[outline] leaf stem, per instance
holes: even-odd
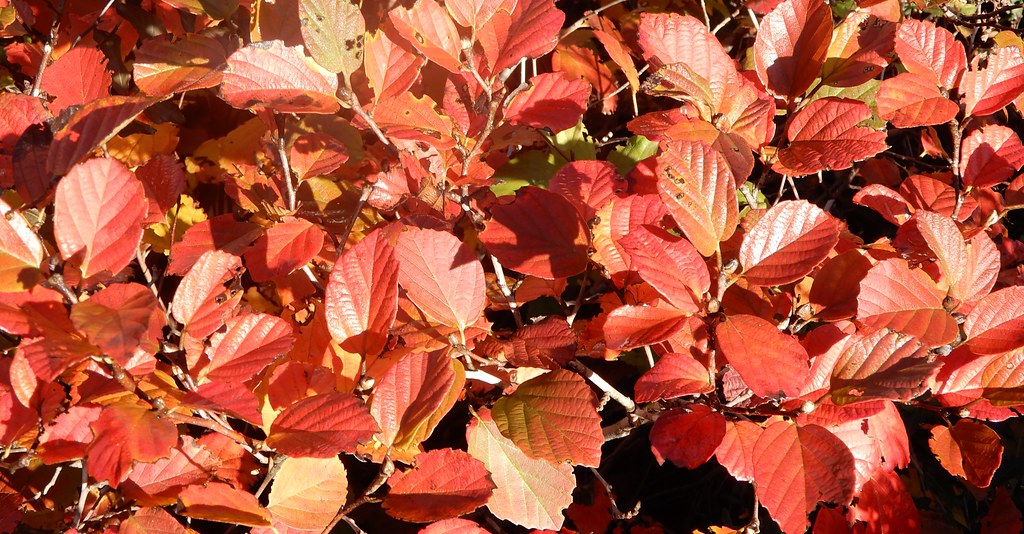
[[[490,254],[490,258],[496,277],[497,283],[509,306],[518,329],[524,326],[518,304],[512,292],[507,284],[502,266],[496,257]]]
[[[344,519],[354,510],[360,506],[372,501],[371,494],[378,490],[390,477],[394,472],[394,464],[389,457],[385,457],[384,461],[377,476],[371,483],[358,499],[341,508],[323,531],[323,534],[329,534],[337,524],[340,521]],[[355,527],[354,523],[349,522],[350,526]]]
[[[373,189],[373,184],[368,183],[363,186],[361,193],[351,217],[346,225],[345,230],[341,235],[342,239],[339,243],[338,250],[339,257],[343,252],[356,221],[360,214]]]
[[[367,123],[372,131],[383,144],[394,152],[398,152],[398,148],[386,137],[374,120],[365,110],[361,105],[357,97],[351,90],[346,87],[342,87],[340,91],[346,103],[348,103],[356,114]]]
[[[296,211],[296,190],[288,157],[285,138],[286,132],[286,120],[281,114],[274,112],[275,121],[277,125],[278,133],[276,141],[276,146],[278,155],[280,162],[280,166],[285,187],[286,198],[285,198],[287,210],[293,213]]]

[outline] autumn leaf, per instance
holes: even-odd
[[[790,100],[804,93],[819,75],[827,56],[829,44],[832,38],[832,11],[822,0],[785,0],[762,19],[753,49],[755,69],[761,81],[772,93]]]
[[[81,105],[109,95],[113,76],[105,69],[106,58],[100,49],[88,47],[78,47],[70,50],[63,55],[45,72],[40,85],[41,89],[55,99],[47,106],[55,116],[71,106]]]
[[[941,124],[952,120],[959,112],[959,105],[943,96],[933,81],[924,76],[908,72],[883,80],[875,100],[879,117],[892,122],[894,127],[903,128]]]
[[[184,488],[178,496],[178,500],[182,515],[197,519],[249,526],[266,526],[271,524],[270,514],[259,502],[253,494],[222,482],[210,482],[204,485],[191,485]]]
[[[724,416],[708,407],[700,404],[694,404],[686,408],[671,410],[660,415],[650,433],[651,446],[655,457],[659,464],[667,460],[680,467],[693,470],[708,461],[721,443],[726,431],[726,420]]]
[[[278,530],[291,529],[303,531],[322,530],[327,527],[334,514],[343,507],[347,499],[348,479],[346,470],[340,458],[288,458],[281,467],[270,490],[266,509],[270,512],[272,525],[276,525]]]
[[[90,427],[94,437],[88,448],[86,468],[91,477],[98,481],[107,481],[112,488],[117,488],[128,476],[134,462],[152,462],[169,455],[173,446],[178,442],[178,434],[176,426],[166,419],[162,419],[153,411],[133,403],[119,403],[104,407],[98,418],[90,423]]]
[[[289,274],[306,265],[319,253],[324,244],[325,236],[322,229],[305,219],[285,216],[281,221],[266,230],[242,256],[248,270],[254,281],[263,282]]]
[[[397,471],[387,480],[390,490],[384,500],[383,507],[391,516],[408,521],[419,522],[428,522],[467,514],[487,503],[496,487],[482,461],[461,450],[441,449],[427,452],[417,456],[415,468],[405,471]]]
[[[829,251],[838,241],[838,229],[833,218],[816,206],[805,201],[783,201],[770,208],[744,236],[739,253],[739,260],[743,267],[743,275],[746,280],[756,285],[782,285],[799,279],[808,273],[827,256]]]
[[[653,367],[644,374],[635,384],[635,401],[640,402],[653,402],[664,399],[670,399],[690,395],[696,395],[712,392],[715,388],[707,368],[690,355],[682,353],[670,353],[662,356]]]
[[[850,168],[854,162],[868,158],[886,149],[885,132],[857,125],[871,117],[871,110],[865,103],[856,100],[833,97],[827,97],[812,101],[794,115],[787,130],[789,145],[779,151],[778,156],[784,174],[801,175],[816,173],[825,170],[838,170]]]
[[[358,444],[368,442],[379,427],[360,400],[351,394],[337,393],[323,393],[306,398],[291,405],[278,415],[272,424],[266,442],[268,446],[291,457],[316,458],[326,458],[334,456],[341,452],[355,452]]]
[[[857,319],[865,325],[874,329],[888,328],[919,339],[932,347],[952,342],[957,334],[957,324],[942,305],[946,293],[939,289],[931,278],[920,269],[911,270],[904,260],[894,258],[882,261],[873,266],[861,281],[858,298]]]
[[[279,112],[332,114],[339,109],[336,93],[338,89],[337,77],[305,56],[300,47],[286,47],[282,41],[251,43],[228,56],[220,88],[220,94],[228,104],[241,109],[254,108],[271,108]]]
[[[553,465],[546,460],[530,458],[500,432],[487,409],[481,409],[470,422],[467,431],[468,453],[482,462],[491,475],[495,487],[494,492],[487,504],[488,510],[496,516],[527,528],[550,529],[560,529],[564,521],[563,511],[572,501],[572,492],[576,485],[572,467],[568,464]]]
[[[927,349],[916,339],[896,332],[883,329],[868,334],[856,333],[845,346],[832,372],[831,385],[832,401],[839,405],[850,404],[875,399],[908,401],[928,390],[928,379],[936,373],[939,363],[928,357]]]
[[[153,98],[139,96],[110,96],[91,101],[75,111],[65,125],[54,133],[53,140],[46,157],[45,167],[48,172],[59,176],[67,174],[70,169],[101,145],[109,140],[134,120],[141,113],[156,102]]]
[[[1016,132],[1010,128],[994,124],[990,124],[972,132],[962,140],[960,171],[964,185],[974,187],[990,187],[1011,179],[1018,169],[1024,166],[1024,145]]]
[[[433,320],[463,331],[478,319],[485,306],[484,278],[483,267],[472,252],[452,234],[436,230],[409,228],[399,237],[396,247],[396,256],[399,262],[398,281],[408,293],[410,299]]]
[[[529,88],[515,95],[505,110],[505,119],[513,124],[520,124],[538,128],[547,128],[554,132],[559,132],[575,125],[586,110],[591,91],[590,83],[577,79],[570,79],[561,73],[544,73],[531,78]]]
[[[530,457],[544,459],[556,464],[567,462],[574,465],[596,466],[600,464],[601,446],[604,441],[600,425],[601,420],[595,408],[596,399],[590,389],[580,376],[567,370],[555,370],[520,384],[515,392],[498,400],[494,405],[491,412],[494,422],[504,436],[509,438]]]
[[[223,77],[220,69],[228,57],[223,45],[215,38],[200,34],[186,36],[173,42],[162,37],[146,40],[136,51],[133,66],[133,78],[140,90],[147,95],[158,97],[189,90],[216,87]]]
[[[1004,447],[998,434],[986,425],[967,419],[958,420],[951,428],[940,424],[932,428],[929,446],[944,468],[951,474],[965,479],[974,486],[981,488],[988,487],[995,472],[1001,464]]]
[[[394,247],[387,243],[381,232],[374,232],[343,253],[334,266],[327,286],[325,300],[327,325],[332,337],[348,350],[365,355],[375,355],[383,349],[387,340],[387,333],[397,315],[399,270]]]
[[[895,40],[894,49],[908,72],[925,77],[934,85],[950,89],[956,87],[967,65],[967,59],[963,44],[957,41],[952,33],[945,29],[937,27],[933,22],[913,19],[908,19],[900,23]]]
[[[23,215],[13,209],[4,201],[0,199],[0,250],[0,291],[18,291],[30,289],[41,276],[40,268],[45,250],[42,242]]]
[[[754,394],[763,397],[795,397],[810,376],[807,352],[794,337],[783,332],[767,320],[751,315],[735,315],[718,324],[715,330],[721,353],[738,372]]]
[[[306,47],[313,59],[321,66],[331,72],[343,74],[346,82],[363,63],[362,51],[365,28],[365,23],[358,6],[346,0],[303,0],[298,2],[300,26]]]
[[[964,74],[959,87],[964,100],[966,116],[984,116],[997,112],[1024,92],[1024,53],[1019,48],[1011,46],[997,48],[990,53],[985,68],[980,68],[977,59],[973,62],[971,70]]]

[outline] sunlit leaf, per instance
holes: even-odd
[[[375,355],[383,349],[387,339],[388,330],[394,322],[397,312],[399,270],[394,248],[384,238],[382,233],[374,231],[357,244],[343,253],[334,266],[326,290],[325,300],[327,324],[333,338],[349,351],[367,355]]]
[[[900,401],[908,401],[921,394],[928,389],[928,380],[937,370],[939,363],[928,356],[927,350],[914,338],[884,329],[868,334],[856,333],[846,345],[834,369],[831,381],[832,401],[839,405],[849,404],[874,399],[884,399]]]
[[[944,468],[951,474],[963,478],[976,487],[982,488],[988,487],[995,472],[1001,464],[1004,447],[998,434],[985,424],[967,419],[960,419],[951,428],[940,424],[932,428],[929,446]]]
[[[821,79],[823,84],[838,87],[854,87],[875,77],[889,64],[889,57],[894,51],[894,38],[897,28],[895,23],[875,17],[864,11],[856,10],[850,12],[834,31],[825,61],[822,67]]]
[[[313,59],[328,71],[343,74],[346,80],[363,65],[363,43],[365,24],[359,6],[347,0],[303,0],[298,3],[300,26],[306,47]]]
[[[713,256],[720,248],[720,242],[727,240],[735,231],[738,218],[738,205],[736,199],[736,184],[728,163],[722,155],[703,142],[670,142],[657,159],[658,192],[669,212],[690,241],[703,256]]]
[[[105,68],[106,57],[100,49],[84,46],[71,49],[55,61],[44,73],[40,88],[55,99],[47,105],[54,116],[71,106],[84,104],[109,95],[112,76]]]
[[[281,221],[266,230],[243,255],[247,269],[255,282],[262,282],[292,273],[305,265],[319,253],[324,243],[325,235],[322,229],[305,219],[285,216]]]
[[[227,60],[220,88],[220,94],[228,104],[240,109],[257,108],[269,108],[279,112],[332,114],[339,109],[336,93],[338,89],[338,77],[303,55],[301,47],[286,47],[282,41],[270,41],[250,44],[233,53]]]
[[[138,405],[121,403],[104,407],[98,418],[90,424],[94,437],[88,449],[86,468],[92,479],[99,481],[107,481],[112,488],[117,488],[128,476],[134,462],[152,462],[169,455],[173,446],[178,442],[178,434],[176,426],[168,420],[161,418],[153,411]]]
[[[691,314],[670,306],[655,307],[651,306],[625,305],[611,310],[603,326],[603,332],[608,348],[623,350],[655,344],[668,339],[685,326],[686,318]]]
[[[495,488],[489,473],[480,460],[461,450],[441,449],[427,452],[417,456],[415,467],[407,471],[397,471],[387,480],[390,488],[382,507],[392,516],[406,521],[427,522],[468,514],[487,503]]]
[[[443,231],[414,228],[409,228],[399,237],[396,249],[396,256],[399,260],[398,281],[408,293],[409,297],[423,312],[436,321],[463,331],[480,317],[486,304],[484,275],[482,264],[470,250],[452,234]]]
[[[783,201],[770,208],[744,236],[739,253],[739,260],[743,267],[743,277],[751,283],[759,285],[782,285],[799,279],[808,273],[827,256],[830,249],[837,243],[839,230],[833,218],[816,206],[805,201]]]
[[[977,354],[995,354],[1013,350],[1024,345],[1024,287],[1014,286],[998,290],[980,300],[968,315],[964,327],[968,347]]]
[[[228,319],[225,324],[226,330],[222,333],[218,332],[211,337],[209,352],[210,363],[199,370],[197,381],[216,380],[238,382],[248,382],[256,379],[261,371],[276,359],[287,354],[294,342],[290,325],[282,318],[266,314],[243,314]]]
[[[886,149],[885,132],[857,125],[871,117],[871,109],[861,101],[832,97],[826,97],[811,102],[794,115],[787,131],[790,144],[778,152],[779,161],[785,168],[783,173],[798,175],[810,174],[825,170],[838,170],[850,168],[854,162],[868,158]]]
[[[214,38],[204,35],[188,35],[173,42],[161,37],[146,40],[135,52],[135,61],[133,65],[133,77],[136,84],[143,93],[157,97],[195,89],[215,87],[219,84],[222,78],[221,68],[225,63],[227,55],[222,43]]]
[[[47,156],[46,168],[50,173],[60,176],[68,173],[71,168],[98,147],[110,139],[131,122],[148,107],[155,103],[154,99],[141,96],[110,96],[91,101],[75,111],[66,124],[54,133],[53,140]]]
[[[112,159],[101,158],[87,161],[73,168],[57,187],[54,214],[57,243],[63,257],[79,266],[84,276],[89,277],[105,271],[115,275],[134,258],[143,233],[141,224],[147,208],[143,186],[123,164]]]
[[[908,128],[945,123],[955,118],[959,111],[958,105],[942,95],[939,89],[933,81],[924,76],[908,72],[883,80],[875,100],[879,117],[891,121],[896,128]]]
[[[462,46],[458,31],[452,19],[441,5],[434,0],[419,0],[411,8],[399,7],[389,12],[389,18],[398,32],[411,45],[431,61],[453,73],[459,72],[462,64],[461,55]]]
[[[523,383],[513,393],[498,400],[492,408],[492,418],[502,434],[510,439],[530,457],[544,459],[556,464],[567,462],[573,465],[596,467],[600,464],[601,446],[604,441],[596,408],[596,399],[590,389],[580,376],[565,370],[555,370]]]
[[[1013,129],[1000,125],[990,124],[972,132],[962,140],[960,171],[964,185],[975,187],[989,187],[1011,179],[1016,171],[1024,165],[1024,147],[1018,134]]]
[[[673,305],[683,311],[695,313],[700,309],[703,296],[710,288],[711,281],[707,266],[697,250],[689,241],[676,237],[657,227],[645,225],[637,228],[620,241],[620,245],[631,257],[633,266],[644,280],[650,284]]]
[[[714,391],[715,388],[707,368],[689,354],[677,353],[670,353],[662,356],[653,367],[642,376],[635,384],[635,401],[640,402],[652,402],[664,399],[669,399],[689,395],[697,395]]]
[[[0,199],[0,291],[21,291],[30,289],[41,276],[40,268],[45,250],[42,242],[23,215],[15,211],[4,201]]]
[[[761,20],[753,48],[755,69],[762,82],[772,93],[790,100],[806,91],[819,75],[826,58],[832,35],[832,12],[828,5],[821,0],[785,0]]]
[[[380,429],[361,401],[351,394],[337,393],[324,393],[301,400],[286,408],[273,422],[265,444],[283,454],[293,457],[328,458],[343,452],[355,452],[358,444],[367,442]]]
[[[529,88],[513,97],[505,111],[505,119],[514,124],[521,124],[539,128],[547,128],[554,132],[558,132],[574,126],[586,110],[591,91],[590,83],[579,79],[569,79],[565,74],[557,72],[541,74],[531,78]]]
[[[222,482],[210,482],[204,485],[191,485],[184,488],[178,496],[182,515],[197,519],[249,526],[265,526],[271,524],[269,512],[261,506],[256,497],[251,493]]]
[[[896,35],[895,48],[900,60],[909,72],[925,77],[935,85],[950,89],[956,87],[967,65],[967,60],[964,46],[956,40],[953,34],[944,28],[938,28],[933,22],[909,18],[901,23]]]
[[[920,269],[911,270],[904,259],[889,259],[880,262],[871,268],[861,281],[858,299],[857,320],[872,328],[888,328],[919,339],[932,347],[952,342],[958,331],[956,322],[942,306],[946,293],[938,288],[932,279]]]
[[[733,315],[717,325],[715,330],[719,348],[722,354],[737,371],[754,394],[763,397],[795,397],[809,377],[809,366],[807,352],[794,337],[779,330],[776,325],[762,318],[750,315]]]
[[[967,116],[984,116],[997,112],[1019,96],[1024,92],[1024,53],[1016,46],[997,48],[989,54],[985,68],[979,68],[977,59],[973,62],[971,70],[964,74],[959,87],[965,103],[965,112]]]
[[[496,487],[487,505],[488,510],[496,516],[527,528],[560,529],[564,521],[563,511],[572,501],[572,492],[576,485],[572,466],[568,464],[554,465],[545,460],[530,458],[517,447],[515,443],[503,436],[492,419],[489,410],[483,409],[470,421],[467,433],[468,453],[480,460],[491,474],[492,480]]]
[[[285,528],[305,531],[322,530],[327,527],[334,515],[344,506],[347,497],[348,483],[347,472],[341,459],[337,457],[328,458],[288,458],[278,471],[269,493],[267,507],[273,523],[284,525]]]
[[[809,513],[822,501],[845,505],[852,500],[854,483],[854,463],[852,455],[843,442],[822,427],[815,425],[797,426],[794,422],[778,420],[767,426],[755,445],[752,456],[757,497],[784,532],[803,532],[807,529]]]

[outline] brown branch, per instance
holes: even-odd
[[[344,519],[354,510],[360,506],[369,502],[373,501],[372,494],[382,487],[394,472],[394,464],[390,457],[386,457],[377,476],[362,494],[359,498],[340,509],[324,530],[322,534],[327,534],[331,532],[338,522]]]

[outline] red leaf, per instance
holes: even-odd
[[[395,253],[399,261],[398,281],[407,292],[410,299],[432,320],[463,331],[480,317],[486,304],[483,267],[468,247],[448,232],[409,227],[399,237]]]
[[[257,426],[263,426],[263,419],[256,396],[242,382],[228,381],[216,381],[202,384],[196,389],[187,392],[181,402],[182,405],[196,409],[219,412],[245,421]]]
[[[21,213],[13,210],[6,202],[0,199],[0,250],[0,291],[24,291],[33,287],[41,276],[40,268],[45,251],[42,241]]]
[[[894,49],[894,38],[897,26],[894,22],[883,20],[861,10],[855,10],[850,12],[840,25],[835,29],[821,73],[822,84],[836,87],[855,87],[876,77],[888,64]]]
[[[657,159],[658,188],[660,196],[674,219],[690,241],[703,256],[710,256],[720,249],[719,243],[726,240],[734,233],[738,218],[738,210],[735,179],[724,157],[704,142],[669,142]]]
[[[940,124],[950,121],[959,113],[959,106],[955,103],[942,95],[937,86],[926,76],[907,72],[882,81],[875,99],[879,117],[892,122],[894,127],[903,128]]]
[[[62,413],[46,426],[39,440],[39,445],[36,450],[37,457],[43,462],[50,465],[81,459],[86,455],[89,444],[93,441],[93,434],[90,426],[99,418],[102,409],[98,406],[86,405],[76,405],[70,407],[67,412]]]
[[[753,459],[753,450],[764,429],[758,424],[745,420],[731,421],[727,420],[726,432],[720,444],[715,453],[717,461],[737,480],[746,481],[753,480],[754,474]]]
[[[67,174],[71,168],[98,147],[109,140],[156,101],[147,97],[110,96],[94,100],[75,111],[68,122],[55,133],[46,159],[46,169],[53,175],[61,176]]]
[[[852,507],[852,515],[858,520],[868,525],[866,532],[873,533],[896,532],[912,533],[921,531],[921,521],[918,510],[909,492],[896,472],[882,472],[873,473],[872,478],[865,483],[858,496],[856,506]]]
[[[168,420],[159,417],[155,412],[135,404],[113,404],[105,407],[97,419],[90,424],[94,437],[89,447],[87,458],[86,467],[91,477],[98,481],[107,481],[112,488],[117,488],[127,477],[135,461],[146,463],[168,457],[172,448],[178,441],[178,434],[176,426]]]
[[[197,223],[186,230],[181,240],[172,244],[168,269],[168,274],[184,275],[189,272],[204,253],[216,250],[233,255],[240,256],[260,234],[263,230],[258,225],[245,221],[235,221],[233,214],[223,214]]]
[[[405,92],[418,78],[420,70],[426,61],[422,57],[404,48],[390,39],[385,31],[379,30],[372,35],[368,37],[364,46],[364,70],[370,85],[374,90],[378,102],[382,101]]]
[[[635,401],[644,403],[690,395],[697,395],[714,391],[715,387],[711,380],[711,376],[706,367],[689,354],[677,353],[670,353],[662,356],[653,367],[642,376],[635,384]]]
[[[373,452],[388,453],[393,460],[409,463],[422,451],[421,443],[429,437],[437,425],[452,408],[465,383],[464,373],[460,365],[442,352],[426,353],[411,353],[395,363],[380,377],[369,401],[369,411],[381,428],[380,434],[375,438],[374,447],[379,444],[383,450]]]
[[[831,392],[833,402],[842,405],[874,399],[885,399],[897,401],[908,401],[924,393],[929,387],[928,381],[936,372],[940,363],[930,358],[927,349],[917,340],[899,333],[885,330],[878,330],[869,334],[856,333],[847,343],[832,373]]]
[[[555,370],[524,382],[510,395],[502,397],[492,407],[492,418],[502,434],[510,439],[530,457],[544,459],[556,464],[567,462],[572,465],[596,467],[600,464],[601,448],[604,440],[601,429],[601,419],[596,410],[596,400],[589,387],[580,376],[566,370]]]
[[[572,501],[572,492],[576,485],[573,469],[569,464],[554,465],[545,460],[529,458],[514,443],[503,436],[491,418],[490,412],[485,407],[470,421],[467,433],[468,453],[482,462],[491,475],[495,489],[486,507],[497,517],[528,528],[547,529],[560,529],[564,521],[563,511]]]
[[[347,472],[340,458],[289,458],[278,471],[269,494],[267,510],[271,513],[273,525],[277,532],[299,532],[322,531],[327,527],[337,512],[344,507],[347,498],[348,484]]]
[[[158,307],[158,301],[149,288],[135,283],[112,285],[98,292],[89,299],[73,305],[70,316],[72,322],[81,333],[85,334],[91,343],[102,349],[103,353],[122,365],[127,365],[137,350],[143,350],[154,354],[158,349],[156,341],[161,336],[160,329],[166,321]]]
[[[505,119],[513,124],[520,124],[538,128],[547,128],[554,132],[559,132],[575,125],[586,110],[591,91],[590,84],[580,79],[570,79],[562,72],[540,74],[530,79],[530,87],[516,95],[509,104],[505,112]]]
[[[854,461],[849,449],[836,437],[822,427],[815,425],[798,426],[792,422],[778,420],[767,426],[755,446],[752,457],[754,468],[755,490],[759,499],[784,532],[806,532],[809,514],[821,500],[845,506],[852,500],[854,485]]]
[[[873,329],[888,328],[919,339],[931,348],[952,342],[958,333],[957,323],[942,306],[946,293],[938,288],[929,276],[919,269],[911,270],[905,260],[894,258],[877,263],[860,282],[860,292],[858,298],[857,320]]]
[[[351,394],[335,393],[325,393],[306,398],[291,405],[278,415],[271,426],[266,444],[280,453],[293,457],[327,458],[342,452],[354,453],[358,444],[368,442],[379,427],[360,400]]]
[[[245,314],[226,319],[226,332],[214,334],[211,338],[209,352],[210,363],[199,370],[197,379],[200,383],[209,380],[248,383],[256,380],[261,371],[276,359],[288,353],[294,342],[291,327],[286,320],[273,315],[263,314]]]
[[[458,73],[462,66],[461,54],[462,46],[458,30],[451,18],[442,6],[434,0],[418,0],[411,9],[400,7],[389,11],[389,18],[400,35],[411,45],[431,61],[452,73]]]
[[[856,125],[871,117],[871,109],[864,103],[856,100],[833,97],[826,97],[811,102],[794,115],[787,132],[790,144],[779,151],[778,157],[785,174],[798,175],[812,174],[824,170],[838,170],[850,168],[854,162],[866,159],[886,149],[886,132]]]
[[[588,221],[592,220],[598,211],[620,195],[625,189],[627,184],[618,173],[614,165],[608,161],[590,160],[581,160],[567,163],[551,179],[548,185],[549,190],[562,194],[575,205],[584,219]]]
[[[318,132],[306,133],[296,138],[290,150],[289,163],[294,170],[297,179],[303,180],[317,176],[328,174],[336,170],[349,159],[347,147],[342,141],[332,136]]]
[[[814,317],[826,321],[834,321],[851,318],[856,314],[860,285],[848,282],[863,279],[871,267],[870,260],[863,254],[856,250],[849,250],[825,261],[814,278],[809,297],[810,303],[819,309]]]
[[[40,88],[55,99],[47,106],[55,116],[69,107],[86,103],[109,95],[109,89],[112,82],[111,74],[104,67],[106,58],[100,49],[86,46],[70,49],[52,64],[44,73]]]
[[[514,5],[510,17],[501,17],[502,11],[496,12],[488,22],[489,29],[478,32],[477,36],[487,36],[488,31],[500,31],[495,36],[508,35],[503,39],[497,36],[496,56],[493,61],[492,73],[497,73],[504,69],[516,65],[522,58],[538,58],[554,49],[559,39],[559,33],[565,20],[565,14],[554,6],[554,0],[519,0]]]
[[[693,83],[697,93],[702,93],[701,97],[688,90],[689,101],[695,99],[715,113],[721,111],[727,96],[727,90],[740,85],[740,80],[733,60],[703,22],[693,17],[671,13],[642,13],[638,30],[638,41],[646,60],[662,74],[672,72],[664,70],[670,66],[677,72],[681,73]],[[729,94],[729,99],[735,95]],[[703,118],[710,120],[710,116]]]
[[[994,292],[982,299],[970,312],[964,324],[964,332],[967,337],[967,345],[975,354],[996,354],[1013,350],[1024,346],[1024,287],[1012,286]]]
[[[995,491],[995,495],[988,511],[982,520],[981,529],[981,534],[997,534],[1001,532],[1016,532],[1024,530],[1024,525],[1021,512],[1017,507],[1006,488],[1002,486],[998,486]]]
[[[415,468],[407,471],[396,471],[388,481],[390,489],[383,503],[384,509],[392,516],[406,521],[419,522],[428,522],[467,514],[486,504],[495,489],[495,485],[483,463],[464,451],[449,449],[439,449],[417,455]]]
[[[221,326],[230,308],[226,308],[219,303],[226,291],[223,284],[235,276],[241,268],[241,262],[237,256],[219,251],[211,251],[203,254],[180,283],[170,306],[170,310],[175,319],[200,338],[205,337]],[[224,300],[225,305],[231,300]]]
[[[90,160],[75,167],[58,183],[54,211],[54,231],[62,256],[80,266],[83,276],[87,278],[104,271],[115,275],[132,260],[141,241],[143,230],[141,224],[148,206],[142,185],[124,165],[113,159],[102,158]]]
[[[929,446],[942,465],[950,474],[961,477],[973,485],[980,488],[988,487],[995,472],[1001,463],[1004,448],[998,434],[986,425],[969,419],[961,419],[951,427],[940,425],[933,427]]]
[[[915,226],[936,258],[939,267],[944,278],[943,283],[951,288],[960,284],[969,273],[969,253],[962,234],[953,220],[929,211],[921,210],[916,212],[914,218]]]
[[[317,255],[323,246],[325,236],[323,230],[307,220],[293,217],[284,217],[280,222],[266,230],[265,234],[256,240],[252,247],[242,255],[253,281],[262,282],[289,274],[305,265]]]
[[[433,146],[440,150],[449,150],[457,144],[451,133],[456,131],[451,118],[442,112],[442,108],[428,95],[417,97],[407,91],[386,100],[377,101],[374,111],[374,118],[379,126],[391,138],[425,143]]]
[[[269,512],[259,504],[257,498],[250,493],[221,482],[210,482],[203,485],[191,485],[184,488],[178,496],[181,515],[197,519],[248,526],[267,526],[271,524]]]
[[[719,348],[722,354],[737,371],[754,394],[763,397],[795,397],[809,377],[810,370],[806,351],[793,336],[780,331],[774,324],[762,318],[750,315],[734,315],[717,325],[716,332]]]
[[[820,0],[785,0],[762,19],[753,48],[755,69],[762,83],[774,94],[791,100],[805,92],[819,75],[825,61],[832,35],[832,12],[828,5]]]
[[[0,109],[4,109],[5,113],[0,116],[0,186],[9,187],[15,184],[15,179],[12,166],[12,156],[19,139],[32,125],[40,123],[49,118],[49,114],[43,106],[40,99],[27,94],[20,94],[4,92],[0,96]],[[34,200],[33,195],[21,194],[28,200]]]
[[[772,206],[744,236],[739,253],[739,259],[744,268],[743,275],[746,280],[755,285],[781,285],[798,280],[807,274],[825,258],[838,241],[839,230],[833,218],[816,206],[805,201],[784,201]]]
[[[457,518],[447,519],[433,523],[420,530],[418,534],[489,534],[489,532],[476,523],[467,519]]]
[[[622,247],[630,256],[634,267],[643,279],[651,285],[674,306],[685,312],[695,313],[700,310],[703,296],[709,289],[711,281],[707,266],[695,247],[687,240],[673,236],[664,230],[654,226],[644,225],[637,228],[619,242]]]
[[[336,93],[338,89],[338,77],[302,54],[301,47],[286,47],[282,41],[270,41],[250,44],[233,53],[227,60],[220,91],[222,98],[232,106],[240,109],[255,108],[261,109],[265,108],[280,112],[332,114],[339,109]]]
[[[689,469],[695,469],[708,461],[721,443],[726,433],[726,420],[723,415],[702,404],[693,404],[683,409],[674,409],[662,414],[655,423],[649,434],[653,453],[660,466],[667,459],[677,466]]]
[[[962,141],[960,170],[964,185],[974,187],[990,187],[1009,180],[1024,163],[1024,145],[1015,131],[1004,126],[991,124],[974,131]]]
[[[205,483],[213,477],[222,460],[205,447],[197,443],[195,439],[187,435],[181,437],[180,443],[171,449],[169,456],[151,463],[140,463],[134,467],[122,485],[122,491],[125,497],[143,506],[164,506],[174,504],[177,496],[185,486]]]
[[[199,34],[193,34],[174,41],[161,37],[145,40],[135,51],[135,60],[133,64],[133,78],[140,90],[147,95],[159,97],[190,90],[215,87],[220,84],[222,77],[221,69],[226,61],[226,52],[223,45],[215,38]]]
[[[508,204],[497,204],[491,208],[491,219],[480,236],[487,248],[504,266],[522,273],[546,279],[564,278],[578,274],[584,271],[588,262],[589,235],[576,208],[562,195],[533,186],[517,189],[515,201]]]
[[[178,161],[176,157],[165,154],[157,154],[144,165],[136,169],[135,173],[137,178],[142,182],[149,204],[147,216],[143,221],[144,225],[151,224],[164,221],[166,213],[175,206],[186,187],[186,177],[182,163]]]
[[[686,320],[690,313],[684,312],[674,307],[666,306],[657,307],[647,306],[624,305],[613,310],[609,313],[606,321],[603,326],[603,332],[608,349],[625,350],[655,344],[670,338],[686,325]]]
[[[1024,53],[1015,46],[996,48],[989,55],[985,69],[979,69],[977,57],[969,72],[964,73],[959,88],[964,100],[966,116],[984,116],[997,112],[1019,96],[1024,92]]]
[[[856,193],[853,198],[854,203],[870,208],[877,212],[890,222],[898,226],[908,221],[915,210],[903,196],[889,188],[878,184],[871,184]]]
[[[949,89],[956,87],[961,75],[966,68],[966,56],[964,48],[948,30],[936,27],[933,22],[913,19],[907,19],[901,23],[896,35],[895,49],[908,72],[925,77],[934,85]]]
[[[325,300],[327,325],[332,337],[348,351],[364,355],[375,355],[383,351],[389,331],[397,315],[399,270],[395,250],[384,238],[382,232],[374,231],[357,244],[343,253],[334,266],[326,290]]]
[[[120,524],[117,534],[188,534],[188,530],[183,526],[169,513],[161,508],[152,507],[140,509]]]
[[[666,206],[657,195],[632,195],[622,199],[613,199],[611,203],[600,210],[597,215],[598,223],[592,230],[594,253],[591,259],[606,270],[617,285],[623,285],[624,280],[628,277],[631,261],[619,243],[620,239],[624,237],[633,229],[642,224],[659,224],[666,213]]]

